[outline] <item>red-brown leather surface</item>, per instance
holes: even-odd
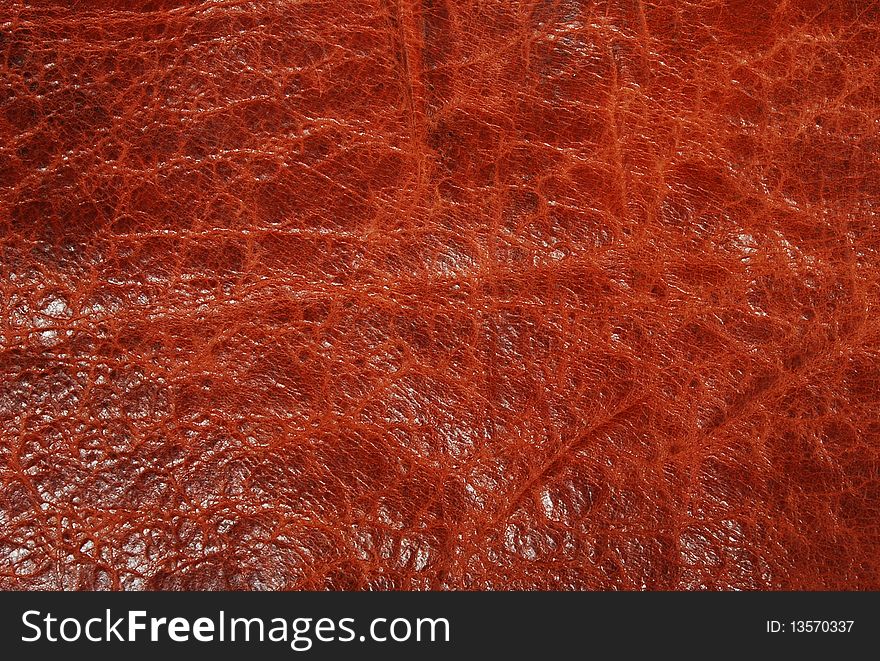
[[[874,0],[355,1],[5,0],[0,18],[0,588],[35,589],[880,589],[880,5]]]

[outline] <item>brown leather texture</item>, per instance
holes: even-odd
[[[880,8],[875,0],[444,0],[354,1],[270,0],[6,0],[0,8],[0,589],[376,589],[823,590],[880,588]]]

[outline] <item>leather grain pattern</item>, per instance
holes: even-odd
[[[875,0],[350,0],[5,0],[0,7],[0,588],[31,589],[879,589],[880,580],[880,6]]]

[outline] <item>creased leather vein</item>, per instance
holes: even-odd
[[[880,589],[880,325],[878,321],[880,172],[880,10],[876,1],[414,1],[385,2],[110,0],[8,2],[0,6],[0,588],[30,589]]]

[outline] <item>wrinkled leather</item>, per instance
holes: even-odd
[[[6,0],[0,17],[0,587],[28,589],[880,589],[880,233],[879,3],[837,0],[373,1]]]

